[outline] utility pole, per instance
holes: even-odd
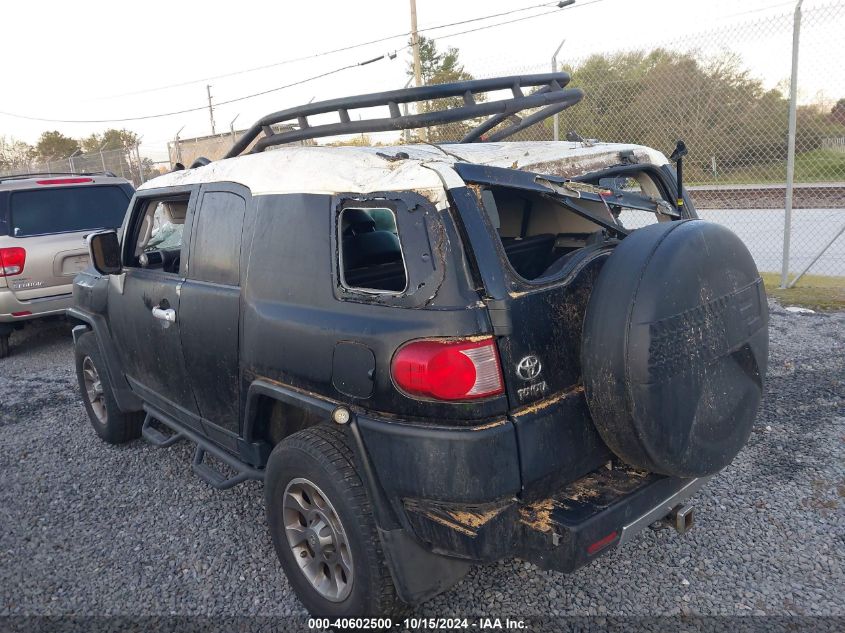
[[[412,47],[413,53],[413,59],[415,86],[420,87],[422,84],[420,54],[420,45],[417,27],[416,0],[410,0],[411,20]]]
[[[212,96],[210,90],[211,86],[207,85],[208,104],[210,120],[211,130],[211,134],[214,135],[216,134],[214,117],[213,113]]]
[[[416,0],[410,0],[412,45],[413,57],[414,78],[415,86],[419,87],[422,86],[421,64],[420,57],[420,44],[417,26]],[[419,130],[420,138],[424,141],[428,141],[428,131],[425,127]]]

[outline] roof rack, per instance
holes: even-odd
[[[583,92],[578,88],[563,89],[569,83],[570,75],[564,72],[510,76],[433,85],[347,97],[303,105],[270,114],[259,120],[243,134],[223,158],[239,156],[263,133],[264,137],[256,142],[249,153],[258,153],[271,146],[321,137],[344,134],[406,130],[435,126],[488,116],[487,120],[478,125],[461,139],[461,143],[502,140],[579,102],[583,97]],[[398,105],[441,99],[450,97],[462,97],[463,105],[412,114],[402,114]],[[352,121],[350,110],[387,105],[390,117]],[[512,97],[504,99],[476,102],[476,95],[498,90],[511,90]],[[315,125],[310,124],[308,117],[332,112],[338,114],[339,122]],[[300,128],[281,132],[274,132],[271,126],[283,122],[296,122]],[[507,119],[513,120],[509,126],[492,134],[486,133]],[[543,108],[523,118],[516,116],[521,110]],[[528,95],[523,92],[523,88],[535,88]]]
[[[96,176],[117,177],[114,173],[110,171],[67,172],[53,171],[48,172],[37,172],[23,173],[4,175],[0,175],[0,181],[22,179],[45,176]]]

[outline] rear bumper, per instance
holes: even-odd
[[[709,478],[679,479],[650,475],[631,481],[622,469],[615,483],[601,472],[606,481],[598,482],[594,473],[563,488],[551,497],[529,504],[515,498],[479,505],[444,504],[422,500],[404,500],[404,508],[413,533],[421,542],[430,544],[432,552],[482,563],[516,557],[532,562],[543,568],[569,573],[591,562],[599,556],[631,540],[644,528],[667,515],[698,491]]]
[[[682,479],[663,477],[657,477],[633,491],[621,496],[606,507],[574,508],[562,499],[553,499],[548,526],[540,526],[529,521],[520,557],[535,563],[542,568],[566,572],[571,572],[591,562],[599,556],[634,539],[644,528],[668,515],[671,511],[694,495],[711,478]],[[537,517],[530,511],[522,511],[521,516],[524,524],[526,516]]]
[[[679,479],[646,473],[617,464],[610,470],[603,466],[539,499],[537,489],[522,486],[515,429],[510,421],[473,429],[432,428],[360,417],[356,421],[377,481],[401,523],[418,541],[435,554],[482,564],[516,556],[545,568],[570,573],[604,553],[634,538],[643,528],[664,517],[698,491],[709,478]]]
[[[72,293],[63,294],[28,300],[19,300],[9,288],[2,288],[0,292],[0,323],[11,323],[33,319],[46,316],[64,314],[66,308],[72,304]]]

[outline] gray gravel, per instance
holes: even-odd
[[[96,439],[77,396],[68,324],[47,322],[13,334],[13,356],[0,361],[0,615],[282,615],[305,615],[279,568],[265,525],[261,486],[254,481],[227,492],[216,492],[192,475],[187,444],[160,451],[140,441],[121,447],[111,447]],[[424,605],[416,613],[434,616],[477,614],[496,616],[705,614],[710,615],[845,615],[845,359],[845,314],[794,315],[772,305],[771,358],[767,397],[750,441],[737,460],[696,496],[697,528],[683,538],[668,529],[646,530],[636,541],[570,576],[542,570],[516,559],[475,570],[455,588]]]

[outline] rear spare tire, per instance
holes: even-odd
[[[763,284],[752,258],[741,239],[723,226],[699,220],[659,223],[634,231],[614,250],[597,279],[586,310],[582,342],[582,368],[586,396],[595,425],[608,447],[626,463],[654,472],[679,477],[697,477],[715,473],[728,465],[747,441],[761,398],[768,357],[768,309]]]

